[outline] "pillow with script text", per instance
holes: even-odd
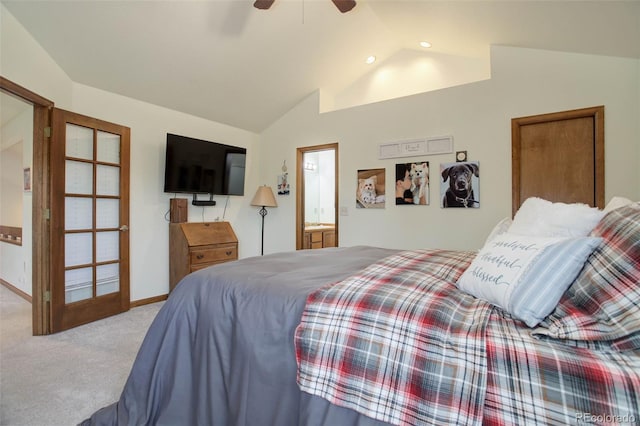
[[[496,305],[531,327],[535,326],[554,310],[562,295],[575,279],[589,256],[600,243],[602,239],[593,237],[564,238],[560,237],[537,237],[512,234],[508,232],[502,234],[487,242],[457,282],[457,286],[467,293]]]

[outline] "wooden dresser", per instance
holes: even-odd
[[[191,272],[216,264],[238,259],[238,243],[237,238],[229,222],[206,222],[202,223],[186,222],[184,223],[170,223],[169,234],[169,248],[170,266],[169,264],[170,291],[172,291],[181,279]]]

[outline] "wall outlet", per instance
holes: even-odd
[[[341,206],[340,209],[340,215],[343,216],[348,216],[349,214],[348,207],[346,206]]]

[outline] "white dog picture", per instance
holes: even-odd
[[[400,163],[396,164],[396,204],[427,205],[430,203],[429,167],[429,162],[415,162],[411,163]]]
[[[356,194],[356,208],[384,208],[386,199],[385,194],[385,169],[369,169],[367,170],[358,170],[358,174]]]

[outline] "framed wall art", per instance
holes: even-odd
[[[288,173],[284,173],[280,175],[278,175],[277,192],[278,195],[289,195],[290,193],[290,186],[288,178]]]
[[[380,169],[372,169],[358,170],[357,175],[356,198],[356,208],[385,208],[385,202],[386,198],[385,191],[385,168]]]
[[[428,205],[430,196],[429,173],[429,162],[413,162],[411,163],[399,163],[395,165],[395,201],[396,205]]]
[[[32,168],[28,167],[23,169],[23,190],[27,192],[31,191],[31,169]]]
[[[480,172],[479,162],[466,162],[444,163],[440,165],[441,182],[440,185],[441,207],[446,208],[480,208],[479,182]]]

